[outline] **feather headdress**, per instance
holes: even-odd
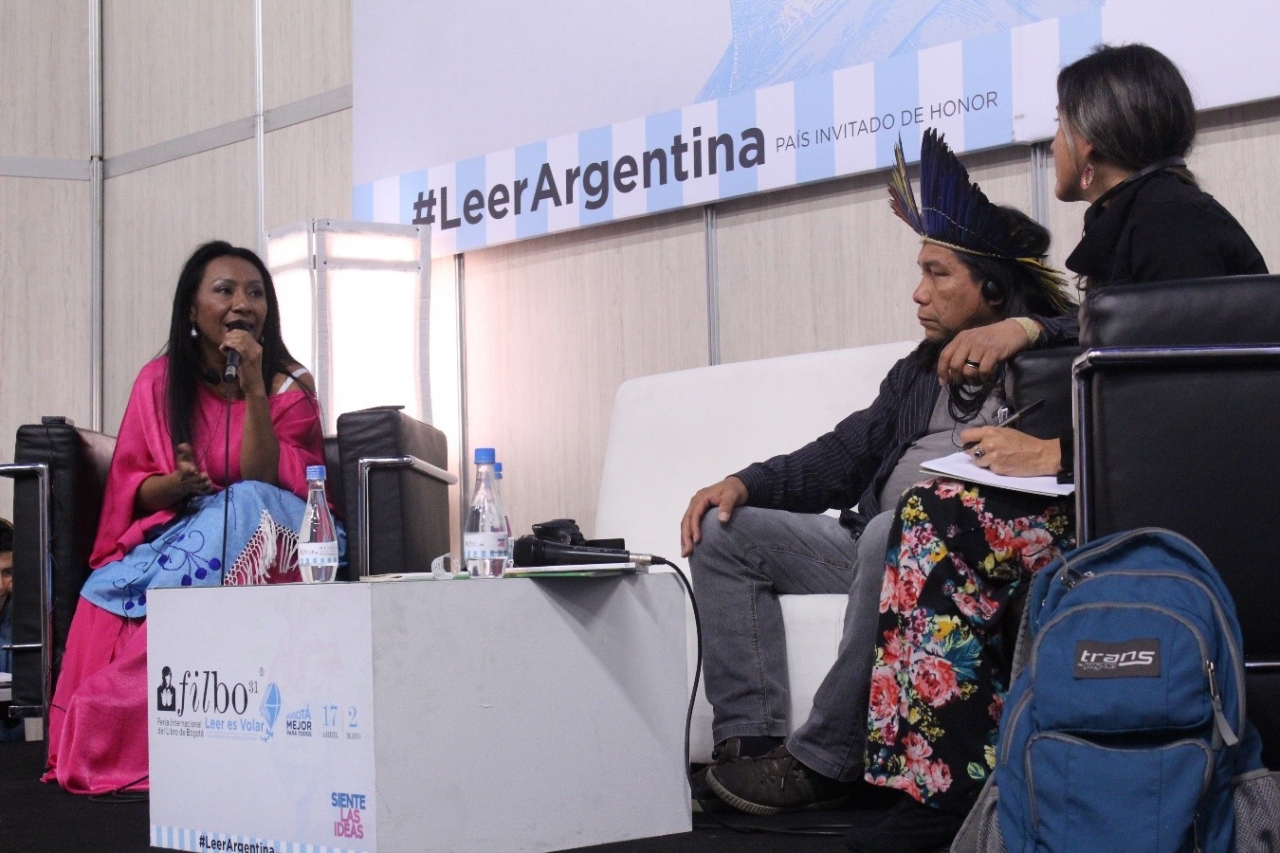
[[[901,137],[895,147],[895,163],[888,186],[893,212],[927,241],[959,252],[1021,263],[1032,272],[1037,288],[1054,307],[1065,313],[1071,306],[1063,274],[1045,262],[1045,258],[1028,245],[1026,236],[1009,227],[1007,214],[989,200],[977,185],[970,181],[968,172],[935,129],[929,128],[923,134],[920,159],[920,195],[924,206],[918,206],[908,178]]]

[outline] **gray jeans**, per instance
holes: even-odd
[[[713,708],[713,742],[736,736],[786,736],[789,698],[784,629],[778,595],[840,593],[848,595],[843,634],[836,660],[817,691],[810,716],[787,741],[788,750],[811,769],[845,782],[862,776],[870,676],[873,663],[879,599],[892,511],[874,517],[858,540],[833,517],[747,507],[736,508],[729,523],[720,524],[715,506],[702,519],[701,540],[689,559],[703,627],[705,693]]]

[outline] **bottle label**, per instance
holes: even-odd
[[[324,542],[298,543],[298,565],[331,565],[339,563],[339,550],[337,541]]]
[[[507,557],[507,537],[505,532],[469,532],[464,534],[464,558],[469,559],[501,559]]]

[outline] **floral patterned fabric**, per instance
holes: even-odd
[[[995,763],[995,741],[1008,682],[1016,625],[1005,617],[1026,586],[1025,581],[1073,545],[1074,529],[1069,499],[1043,497],[945,480],[928,480],[906,491],[899,503],[887,553],[869,708],[866,778],[869,783],[901,789],[919,801],[949,811],[966,813]]]

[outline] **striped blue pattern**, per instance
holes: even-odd
[[[1102,12],[1100,8],[1064,16],[1058,19],[1059,49],[1059,67],[1064,67],[1088,54],[1093,47],[1103,42],[1102,25]]]
[[[352,193],[352,219],[359,221],[373,221],[373,183],[365,183],[354,187]]]
[[[660,184],[661,173],[658,162],[653,163],[651,173],[651,184],[646,191],[647,209],[650,213],[683,206],[683,192],[681,183],[675,179],[675,166],[669,150],[676,135],[682,132],[683,111],[678,109],[652,115],[646,118],[646,146],[648,150],[665,149],[666,173],[667,181],[665,185]],[[636,156],[640,170],[638,190],[644,186],[644,161],[642,156]],[[686,156],[686,167],[691,173],[692,159]]]
[[[484,197],[487,189],[485,183],[486,162],[484,155],[457,162],[456,182],[456,198],[453,192],[449,193],[449,216],[460,221],[456,246],[456,252],[462,252],[487,245],[486,235],[487,212],[482,206],[478,213],[473,215],[479,217],[478,222],[469,222],[464,216],[463,210],[466,197],[470,192],[477,191]]]
[[[900,133],[908,160],[918,160],[921,131],[938,120],[929,111],[938,104],[921,104],[921,63],[947,62],[947,66],[926,65],[935,86],[940,74],[962,74],[963,105],[958,99],[943,106],[963,112],[964,132],[960,150],[975,150],[1013,143],[1014,36],[1011,30],[969,39],[960,46],[960,67],[951,68],[955,52],[920,54],[910,51],[873,63],[873,107],[866,116],[835,115],[832,73],[820,73],[792,82],[793,126],[764,126],[766,162],[771,166],[782,155],[775,151],[775,138],[809,133],[808,144],[795,149],[795,184],[830,179],[836,174],[837,142],[830,130],[836,122],[877,119],[882,128],[875,135],[875,168],[889,167]],[[549,215],[554,203],[544,201],[535,212],[531,208],[541,170],[549,155],[549,141],[536,142],[492,155],[494,163],[514,163],[507,208],[515,224],[493,229],[492,240],[522,239],[568,228],[612,221],[622,209],[632,216],[641,205],[619,203],[612,172],[620,156],[634,157],[638,171],[634,193],[643,193],[643,211],[653,213],[707,201],[705,192],[691,193],[687,203],[683,183],[677,179],[671,148],[677,134],[691,147],[695,142],[684,126],[705,128],[698,141],[705,173],[709,173],[710,141],[718,135],[727,135],[733,142],[732,169],[721,150],[711,200],[756,193],[761,182],[757,169],[741,167],[742,130],[761,126],[755,90],[716,100],[715,132],[710,129],[705,105],[696,105],[697,114],[675,109],[644,117],[643,149],[634,151],[616,143],[615,125],[593,128],[575,135],[578,174],[572,190],[573,214]],[[490,245],[487,204],[479,210],[478,222],[466,223],[463,210],[468,192],[489,193],[486,158],[480,155],[437,170],[437,182],[452,172],[454,185],[431,187],[427,171],[402,174],[398,179],[398,215],[400,223],[412,223],[417,195],[435,189],[437,238],[446,212],[461,223],[435,242],[440,252],[461,252]],[[1103,39],[1101,6],[1057,19],[1060,65],[1076,60]],[[374,183],[353,187],[352,216],[359,221],[391,215],[380,195],[376,212]],[[660,181],[661,166],[654,164],[651,186],[643,187],[645,151],[660,151],[666,174],[665,182]],[[558,161],[552,173],[562,204],[569,205],[566,170],[576,165]],[[922,121],[902,126],[902,115],[922,107]],[[693,180],[693,147],[683,157],[688,180]],[[609,195],[597,208],[588,209],[587,201],[600,196],[603,182]],[[584,184],[589,168],[596,193],[588,193]],[[516,215],[518,181],[527,181]],[[1054,96],[1047,90],[1045,100],[1050,110]],[[447,211],[441,194],[447,189]]]
[[[515,181],[527,180],[527,189],[522,193],[521,214],[515,217],[517,237],[524,238],[546,234],[548,230],[548,207],[542,203],[536,211],[530,210],[542,164],[547,163],[548,149],[546,142],[539,142],[515,148]],[[511,208],[512,212],[516,211],[513,186],[513,202]]]
[[[969,109],[964,118],[966,149],[973,150],[1007,144],[1013,141],[1013,65],[1011,32],[1006,30],[973,39],[965,43],[963,54],[964,76],[963,92],[969,104]],[[995,97],[990,97],[987,93],[995,93]]]
[[[913,127],[904,132],[898,127],[897,120],[903,110],[912,110],[919,105],[919,76],[918,57],[914,52],[880,61],[875,63],[875,92],[876,114],[891,128],[876,133],[877,167],[890,167],[895,160],[894,149],[901,131],[905,157],[909,160],[918,160],[920,147],[920,132],[923,128]]]
[[[796,183],[803,183],[831,178],[835,175],[835,149],[831,140],[822,141],[818,136],[825,131],[829,131],[834,122],[833,87],[832,75],[826,74],[801,79],[794,82],[795,125],[797,132],[809,132],[809,145],[796,151]]]
[[[419,193],[425,199],[429,190],[428,172],[425,170],[402,174],[399,180],[399,222],[403,224],[412,224],[415,218],[419,216],[417,209]],[[421,215],[426,216],[425,207]]]
[[[733,140],[734,161],[732,171],[725,162],[718,162],[717,169],[720,197],[725,198],[752,193],[757,190],[757,178],[755,170],[739,168],[737,163],[742,131],[756,125],[756,98],[754,90],[722,99],[717,103],[718,123],[718,134],[728,134]]]
[[[579,133],[579,161],[583,170],[575,189],[575,202],[579,208],[579,223],[585,226],[613,220],[612,153],[612,126],[606,126]],[[597,204],[602,194],[599,189],[603,179],[603,190],[607,195],[603,205],[595,209],[588,208],[588,203]],[[598,174],[598,166],[590,175],[586,174],[593,164],[604,162],[603,177]],[[598,191],[588,194],[587,189],[588,180]]]

